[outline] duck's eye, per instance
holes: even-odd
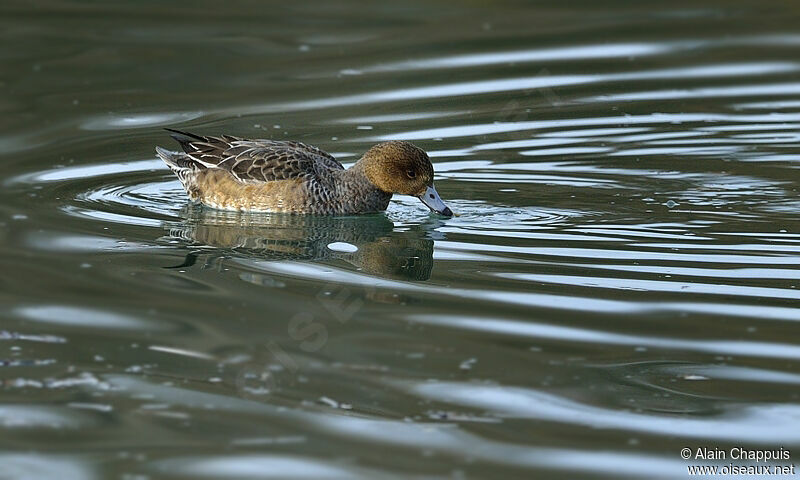
[[[413,170],[409,170],[406,172],[408,177],[412,179],[416,177],[416,172]]]

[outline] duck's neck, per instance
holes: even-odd
[[[381,190],[368,179],[365,168],[365,162],[362,158],[352,166],[341,173],[340,181],[338,190],[342,207],[345,213],[370,212],[379,212],[386,209],[393,194]]]

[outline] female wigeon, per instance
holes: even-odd
[[[346,169],[331,155],[315,147],[294,141],[250,140],[224,135],[218,137],[204,136],[168,129],[185,152],[175,152],[156,147],[157,154],[177,176],[191,199],[214,208],[229,210],[310,214],[337,214],[342,215],[379,212],[385,210],[394,193],[416,196],[433,211],[451,217],[452,212],[441,199],[433,184],[433,167],[426,153],[409,142],[391,141],[374,145],[351,167]]]

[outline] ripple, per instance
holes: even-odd
[[[184,190],[175,179],[174,181],[119,184],[110,184],[101,186],[94,190],[80,193],[76,196],[77,204],[64,207],[65,212],[75,215],[89,217],[117,223],[135,224],[145,226],[164,226],[164,219],[174,219],[179,216],[182,209],[187,202]],[[118,213],[125,209],[132,214]]]
[[[78,459],[55,454],[33,453],[12,453],[0,453],[0,462],[3,466],[3,475],[16,480],[34,480],[44,478],[58,478],[62,480],[89,480],[97,478],[101,478],[94,468],[87,463]]]
[[[397,140],[418,140],[434,138],[452,138],[536,130],[572,128],[586,126],[613,126],[624,127],[643,124],[666,125],[731,121],[740,122],[739,129],[752,128],[753,124],[761,124],[760,129],[769,129],[778,123],[777,128],[781,128],[780,123],[800,121],[800,113],[741,114],[701,113],[653,113],[641,115],[625,115],[569,119],[531,120],[512,122],[497,121],[489,123],[451,126],[401,132],[383,136],[371,137],[370,140],[378,141]],[[703,125],[707,129],[711,127]]]
[[[58,208],[70,215],[108,222],[161,228],[166,220],[173,220],[179,217],[186,200],[184,192],[178,181],[169,176],[167,180],[153,181],[143,180],[155,171],[168,173],[161,160],[141,160],[126,162],[110,162],[106,164],[63,167],[20,175],[6,181],[7,185],[25,184],[34,185],[51,184],[46,192],[59,202]],[[90,239],[83,236],[63,235],[47,240],[43,233],[33,235],[31,241],[42,248],[70,250],[82,250],[98,248],[118,248],[122,246],[107,238]],[[127,242],[127,248],[136,248],[134,242]],[[62,196],[72,197],[71,201],[60,200]]]
[[[774,404],[753,405],[741,408],[732,407],[715,418],[686,418],[681,415],[662,415],[635,413],[597,407],[574,401],[560,396],[525,388],[470,384],[455,382],[429,382],[409,386],[411,390],[427,399],[477,408],[505,417],[536,419],[588,426],[592,428],[617,429],[684,438],[701,438],[739,442],[745,435],[749,442],[767,445],[800,441],[800,434],[792,424],[779,420],[800,416],[800,408],[794,405]]]
[[[155,462],[152,467],[163,474],[187,476],[193,478],[252,478],[263,479],[267,478],[290,479],[346,479],[368,475],[367,471],[351,467],[346,467],[317,460],[311,457],[273,455],[241,454],[230,454],[223,456],[212,456],[172,458]]]
[[[672,365],[660,368],[666,375],[686,377],[695,376],[700,376],[712,379],[730,380],[751,383],[771,383],[789,385],[793,386],[800,385],[800,374],[770,370],[758,368],[740,367],[729,365]]]
[[[800,65],[793,62],[756,62],[714,65],[704,65],[634,72],[599,74],[552,75],[545,71],[535,76],[493,79],[430,85],[341,96],[274,104],[250,105],[243,105],[218,110],[216,114],[229,116],[246,114],[251,115],[261,115],[284,112],[299,112],[311,110],[347,107],[358,105],[376,104],[428,99],[439,99],[458,96],[481,95],[519,91],[549,90],[560,87],[594,85],[604,83],[627,82],[641,80],[684,78],[700,78],[754,76],[798,71]],[[588,98],[584,102],[606,100]]]
[[[149,113],[131,113],[123,115],[112,115],[98,116],[87,119],[81,126],[84,130],[110,130],[114,131],[122,129],[147,128],[159,126],[167,126],[189,121],[194,120],[203,116],[203,112],[153,112]]]
[[[149,246],[134,242],[128,242],[111,238],[105,237],[85,235],[77,235],[60,232],[36,232],[28,234],[25,242],[28,246],[38,250],[47,251],[79,253],[109,251],[124,251],[145,250],[150,248]]]
[[[473,318],[455,318],[446,316],[421,315],[411,318],[416,322],[456,329],[464,329],[520,338],[545,339],[589,344],[640,347],[682,351],[689,351],[725,355],[782,359],[800,359],[800,346],[791,344],[750,341],[707,339],[697,340],[620,334],[602,330],[496,319],[492,320]],[[722,304],[663,303],[653,304],[591,299],[570,298],[551,296],[553,300],[547,307],[579,311],[590,311],[623,314],[653,312],[712,313],[723,316],[759,317],[792,321],[800,321],[800,309],[773,307],[754,308],[746,313],[739,306]]]
[[[72,409],[65,407],[38,406],[5,404],[0,407],[0,428],[7,429],[37,429],[41,428],[56,429],[62,429],[66,428],[75,429],[89,426],[94,423],[89,417],[82,416]]]
[[[17,315],[38,322],[107,329],[152,330],[165,330],[165,324],[153,322],[115,312],[84,308],[53,305],[34,305],[32,306],[18,307],[13,311]]]
[[[587,102],[606,102],[672,100],[694,98],[692,99],[723,97],[746,97],[788,95],[797,95],[800,91],[800,83],[780,83],[778,84],[758,84],[738,86],[725,86],[694,88],[680,90],[676,89],[638,92],[591,97],[580,100]]]
[[[406,113],[395,113],[378,115],[364,116],[337,119],[331,122],[334,124],[355,124],[359,125],[373,123],[385,123],[408,122],[419,120],[423,120],[449,117],[457,115],[461,115],[469,113],[465,111],[454,111],[452,112],[428,112]]]
[[[461,457],[466,454],[471,458],[496,464],[526,467],[542,467],[570,471],[606,471],[617,476],[621,474],[634,475],[649,471],[655,465],[669,466],[677,471],[678,463],[658,456],[635,453],[607,452],[600,453],[583,450],[525,446],[486,439],[467,431],[443,425],[387,420],[302,411],[292,408],[284,408],[176,387],[157,385],[130,377],[117,375],[109,378],[110,382],[133,392],[147,395],[151,400],[162,401],[193,408],[202,408],[211,405],[218,411],[256,414],[261,417],[292,420],[295,424],[312,430],[316,436],[323,435],[335,442],[343,438],[361,443],[418,451],[421,447],[439,453]],[[232,470],[250,472],[249,466],[236,461],[242,457],[234,456],[228,461],[226,457],[214,458],[215,466],[228,472]],[[192,468],[186,460],[197,460],[193,457],[184,457],[155,464],[161,470]],[[286,456],[256,456],[265,461],[274,460],[292,468],[298,464],[292,461],[282,463]],[[321,469],[327,471],[328,463],[318,462]],[[291,460],[299,460],[303,457],[287,457]],[[576,463],[576,457],[587,461]]]
[[[486,245],[461,244],[454,242],[442,242],[441,247],[456,249],[471,249],[490,252],[527,254],[532,256],[577,258],[590,259],[648,261],[685,262],[705,264],[735,264],[746,265],[750,264],[783,266],[788,265],[800,265],[800,257],[761,255],[745,255],[700,253],[696,254],[688,253],[678,253],[670,251],[660,252],[639,251],[635,250],[567,247],[522,247],[503,245]]]
[[[497,64],[554,61],[570,61],[603,58],[632,57],[646,56],[662,54],[673,50],[669,45],[656,43],[650,44],[639,43],[629,44],[587,45],[552,48],[493,52],[477,54],[453,55],[442,57],[385,64],[361,69],[364,73],[374,72],[422,70],[486,66]]]
[[[800,100],[783,100],[781,101],[757,102],[749,102],[736,104],[732,107],[738,110],[746,110],[750,109],[757,110],[770,110],[793,109],[800,108]]]
[[[692,280],[682,281],[668,281],[633,279],[619,279],[604,277],[577,276],[549,274],[535,274],[493,273],[499,277],[534,282],[572,285],[584,287],[652,292],[667,292],[689,294],[722,295],[733,297],[759,297],[781,299],[800,299],[800,290],[732,285],[717,283],[701,283]]]
[[[111,162],[103,164],[60,167],[56,168],[13,177],[5,183],[11,185],[18,183],[36,184],[40,183],[59,182],[120,174],[127,174],[164,168],[163,162],[159,160],[137,160],[139,161],[121,162]]]

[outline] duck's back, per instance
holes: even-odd
[[[336,178],[345,168],[329,154],[315,147],[295,141],[248,140],[226,135],[219,137],[193,135],[185,132],[174,131],[173,137],[181,144],[184,152],[171,152],[157,147],[157,152],[178,177],[192,200],[198,201],[215,208],[230,210],[306,213],[334,213],[336,201]]]

